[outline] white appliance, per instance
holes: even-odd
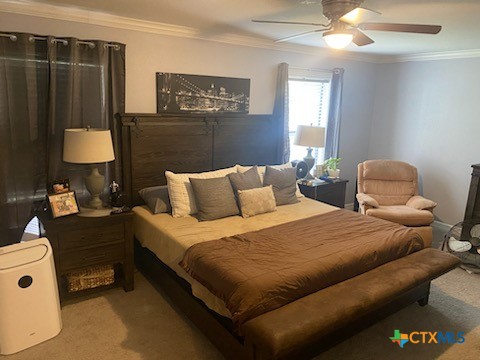
[[[58,335],[62,327],[61,314],[52,248],[47,238],[42,238],[0,248],[0,354],[7,355],[15,353],[45,341]]]

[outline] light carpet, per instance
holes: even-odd
[[[14,355],[1,357],[6,360],[59,359],[73,360],[100,359],[131,360],[144,359],[223,359],[216,349],[174,305],[162,291],[158,291],[139,273],[135,273],[136,284],[135,291],[126,293],[119,288],[106,291],[95,297],[89,297],[66,304],[62,309],[63,331],[55,338]],[[421,360],[436,359],[480,359],[480,275],[470,275],[459,268],[433,281],[429,305],[422,307],[414,304],[387,318],[317,357],[316,360],[341,359],[417,359]],[[396,328],[405,333],[413,331],[440,331],[465,332],[465,344],[417,344],[407,343],[403,350],[389,340]]]

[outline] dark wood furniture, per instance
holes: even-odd
[[[102,217],[82,217],[75,215],[53,219],[49,213],[45,212],[38,215],[44,229],[44,234],[49,240],[52,246],[54,257],[60,296],[61,300],[67,299],[106,288],[123,285],[125,291],[131,291],[134,287],[133,273],[134,269],[133,246],[133,213],[129,212]],[[71,272],[97,265],[106,265],[109,264],[114,265],[115,273],[115,283],[112,285],[69,293],[67,289],[65,275]]]
[[[153,114],[126,114],[120,116],[122,141],[122,158],[123,186],[129,203],[134,205],[142,203],[137,191],[145,187],[166,184],[165,171],[182,172],[201,172],[233,166],[237,163],[244,165],[280,164],[277,154],[278,128],[271,115],[223,115],[187,114],[183,115]]]
[[[467,200],[466,208],[463,221],[461,233],[461,239],[469,239],[472,227],[480,223],[480,164],[475,164],[471,166],[472,168],[471,180]],[[472,248],[471,252],[473,253],[477,249]]]
[[[337,301],[325,300],[322,290],[246,322],[244,338],[233,333],[231,321],[210,310],[199,300],[193,296],[189,285],[164,264],[148,249],[143,247],[136,240],[135,259],[137,268],[169,297],[228,359],[309,358],[367,327],[376,321],[416,301],[422,306],[428,303],[430,280],[456,267],[457,260],[442,252],[428,249],[388,263],[387,279],[382,281],[383,287],[378,286],[377,274],[383,274],[382,269],[373,270],[361,275],[363,280],[350,279],[354,284],[339,283],[327,289],[341,289],[335,298],[346,304],[337,308],[342,313],[346,308],[355,315],[339,317],[328,330],[323,329],[324,319],[331,316],[323,312],[324,305],[330,303],[336,306]],[[279,163],[277,143],[279,130],[271,116],[231,116],[227,117],[198,115],[127,115],[120,116],[122,127],[122,162],[124,189],[131,205],[139,204],[138,190],[144,187],[165,184],[164,169],[176,172],[194,172],[212,170],[240,163],[245,165]],[[399,282],[393,283],[389,280],[397,274],[399,265],[402,269],[411,270],[414,274],[402,277]],[[362,293],[362,289],[378,289],[383,293],[374,299]],[[362,309],[365,298],[370,298],[368,309]],[[282,320],[286,312],[292,324]]]
[[[465,213],[464,217],[464,221],[468,221],[471,220],[476,219],[480,220],[480,164],[476,164],[472,165],[472,169],[473,168],[471,176],[471,180]]]
[[[299,184],[300,191],[307,197],[313,199],[335,206],[342,208],[346,207],[345,206],[345,202],[346,186],[349,180],[339,179],[332,182],[325,182],[318,184],[313,185]]]

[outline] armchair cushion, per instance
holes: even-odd
[[[418,210],[405,205],[395,205],[393,206],[380,206],[377,208],[373,208],[366,210],[366,215],[372,216],[397,223],[407,226],[425,226],[429,225],[433,222],[434,218],[432,212],[425,210]]]
[[[411,198],[410,198],[406,204],[408,206],[415,209],[420,210],[433,210],[437,205],[437,203],[418,195]]]
[[[366,205],[370,206],[374,208],[378,208],[379,206],[379,204],[375,199],[368,195],[363,193],[358,193],[356,196],[358,201],[360,205]]]

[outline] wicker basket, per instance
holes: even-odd
[[[78,271],[72,272],[66,275],[67,281],[67,286],[68,292],[74,292],[98,287],[113,284],[115,281],[115,274],[114,270],[113,265],[104,265],[100,266],[96,266],[86,269]]]

